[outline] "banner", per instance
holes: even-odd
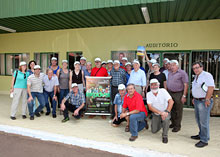
[[[86,103],[87,107],[86,112],[85,114],[94,115],[111,115],[110,110],[111,101],[110,98],[110,81],[111,77],[92,77],[86,76]]]

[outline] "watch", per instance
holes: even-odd
[[[187,98],[185,97],[187,96],[183,95],[184,98]]]
[[[206,101],[210,102],[210,99],[206,99]]]
[[[165,110],[165,112],[170,113],[168,110]]]
[[[128,111],[126,114],[128,117],[130,115]]]

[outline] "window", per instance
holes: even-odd
[[[67,58],[69,66],[69,69],[74,70],[74,62],[76,61],[80,61],[80,59],[83,53],[80,51],[77,51],[73,52],[67,52]]]
[[[49,52],[47,53],[35,53],[34,55],[34,59],[39,66],[40,64],[42,72],[46,73],[46,69],[51,65],[51,59],[52,57],[56,57],[58,59],[57,61],[57,65],[59,60],[58,56],[59,57],[58,53]]]
[[[5,75],[5,55],[4,54],[0,54],[0,75]]]

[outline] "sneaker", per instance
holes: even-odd
[[[137,136],[131,136],[129,139],[129,141],[134,141],[139,137]]]
[[[55,118],[57,117],[56,114],[53,114],[52,117]]]
[[[40,113],[35,113],[36,116],[39,117],[41,116]]]
[[[199,148],[200,148],[204,147],[208,145],[209,144],[201,141],[200,141],[194,145]]]
[[[34,116],[30,116],[30,120],[34,120]]]
[[[22,115],[22,118],[25,119],[27,118],[26,115]]]
[[[69,121],[69,117],[65,118],[62,120],[63,123]]]
[[[200,136],[198,135],[194,135],[196,136],[191,136],[191,139],[198,140],[200,140]]]
[[[16,117],[11,116],[10,118],[13,120],[16,120]]]
[[[167,137],[163,137],[162,140],[163,143],[168,143],[168,138]]]
[[[50,113],[51,112],[46,112],[45,116],[46,115],[47,117]]]

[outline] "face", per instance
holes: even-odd
[[[39,75],[40,73],[40,69],[35,69],[34,72],[34,74]]]
[[[30,65],[31,69],[34,69],[35,63],[33,62],[32,61]]]
[[[193,64],[193,70],[196,75],[198,75],[203,71],[203,67],[202,66],[201,68],[199,64],[195,64],[194,66]]]
[[[123,60],[121,61],[123,66],[126,66],[124,65],[128,62],[125,60]]]
[[[114,65],[114,69],[117,70],[119,69],[120,65],[121,64],[115,63]]]
[[[158,67],[160,66],[157,65],[153,66],[153,68],[154,72],[158,72],[160,68]]]
[[[164,68],[167,62],[167,60],[163,60],[163,64]]]
[[[81,61],[80,59],[80,64],[83,65],[85,65],[86,61],[82,59]]]
[[[74,66],[76,70],[80,70],[80,66],[81,65],[77,64]]]
[[[114,66],[113,65],[112,63],[108,63],[107,65],[108,69],[110,69]]]
[[[101,67],[101,62],[97,61],[96,60],[95,65],[98,69],[99,68]]]
[[[176,63],[171,63],[171,71],[176,72],[178,69],[179,68],[177,64],[176,66]]]
[[[119,94],[122,96],[124,96],[126,92],[125,88],[124,90],[119,90]]]
[[[159,84],[157,83],[151,83],[150,86],[151,90],[153,93],[157,93],[159,88]]]
[[[73,87],[72,89],[75,94],[78,90],[78,87]]]
[[[131,71],[132,69],[131,65],[127,65],[126,68],[127,71]]]
[[[53,72],[54,71],[50,70],[48,72],[48,78],[52,78],[53,74]]]
[[[102,67],[105,68],[106,68],[106,64],[102,64]]]
[[[122,59],[124,56],[124,54],[122,53],[120,54],[119,55],[119,60],[122,61]]]
[[[52,60],[51,62],[52,66],[56,66],[57,65],[57,61],[56,60]]]
[[[165,66],[166,69],[170,70],[171,66],[170,63],[167,63]]]
[[[27,69],[27,65],[22,65],[24,66],[21,66],[22,71],[25,71]]]
[[[65,62],[63,63],[62,64],[62,65],[65,70],[68,66],[69,65]]]
[[[138,63],[134,63],[133,66],[133,67],[135,71],[139,70],[140,66]]]
[[[127,87],[127,90],[129,95],[133,95],[135,91],[135,87],[134,89],[133,85],[131,85]]]
[[[87,70],[91,70],[92,69],[92,65],[91,64],[87,64],[86,67]]]

